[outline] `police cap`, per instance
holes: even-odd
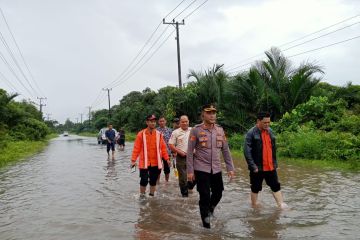
[[[202,107],[202,111],[208,112],[215,111],[216,112],[217,111],[214,105],[215,104],[207,104]]]

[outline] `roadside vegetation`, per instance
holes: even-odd
[[[18,159],[27,157],[43,149],[46,145],[50,137],[54,137],[50,134],[55,132],[54,121],[48,122],[43,120],[42,115],[32,103],[25,101],[19,102],[14,100],[18,95],[15,93],[11,94],[0,88],[0,163],[0,167]]]

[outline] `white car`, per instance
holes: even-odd
[[[64,131],[63,134],[63,136],[69,136],[69,135],[67,131]]]
[[[106,130],[108,130],[108,128],[104,128],[100,129],[100,130],[97,136],[97,140],[98,144],[106,144],[107,142],[105,134]],[[115,131],[115,135],[116,137],[118,133],[117,132],[114,128],[112,129]]]

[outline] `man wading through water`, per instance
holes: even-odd
[[[105,136],[107,141],[107,149],[108,157],[110,157],[110,148],[112,152],[112,159],[114,159],[115,147],[115,140],[116,132],[113,128],[112,124],[108,124],[108,128],[105,132]]]
[[[171,151],[168,142],[170,138],[172,133],[172,129],[167,127],[166,124],[167,123],[165,117],[161,116],[158,121],[159,126],[157,129],[162,135],[166,144],[169,157],[171,155]],[[170,170],[170,165],[167,161],[163,160],[163,170],[165,175],[165,179],[168,183],[169,180]],[[160,175],[162,174],[159,174],[158,179],[158,184],[160,181]]]
[[[200,196],[199,205],[202,222],[205,228],[210,228],[210,217],[213,213],[215,208],[221,199],[224,188],[223,183],[221,168],[220,152],[222,152],[225,161],[228,174],[231,181],[234,176],[234,167],[228,144],[222,127],[216,124],[216,108],[212,105],[205,105],[202,109],[202,115],[203,123],[195,126],[191,131],[188,145],[187,158],[187,173],[188,181],[196,181],[198,191]]]
[[[163,166],[163,158],[170,164],[166,145],[162,135],[159,131],[156,130],[156,115],[150,115],[146,117],[146,122],[147,128],[139,132],[136,137],[132,154],[131,161],[131,167],[135,167],[137,159],[139,158],[140,184],[140,191],[141,197],[145,197],[146,187],[150,181],[150,191],[149,195],[153,197],[156,190],[156,184],[158,176]]]
[[[189,190],[192,190],[194,186],[194,182],[187,182],[186,160],[186,156],[188,147],[188,142],[190,134],[191,128],[189,128],[189,121],[188,116],[184,115],[180,117],[180,128],[173,131],[171,137],[169,141],[169,145],[171,149],[176,155],[176,166],[179,176],[179,183],[180,191],[183,197],[188,197]]]
[[[250,173],[251,193],[251,202],[253,207],[259,207],[257,200],[258,198],[258,194],[262,189],[262,181],[265,179],[267,185],[271,188],[274,197],[279,208],[287,208],[287,205],[283,201],[283,197],[281,191],[280,183],[278,180],[277,172],[276,167],[277,169],[276,147],[275,136],[270,127],[270,114],[266,112],[260,112],[257,116],[257,120],[256,125],[247,132],[244,147],[244,153]]]

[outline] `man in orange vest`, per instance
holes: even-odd
[[[153,197],[156,190],[156,185],[157,179],[160,173],[163,166],[163,159],[167,161],[170,165],[170,160],[168,155],[167,150],[166,144],[161,133],[156,130],[156,116],[153,114],[146,117],[146,122],[147,128],[140,131],[137,135],[135,141],[132,155],[131,160],[131,167],[134,167],[138,158],[139,158],[140,182],[140,193],[143,198],[145,196],[146,188],[150,181],[150,191],[149,195]]]

